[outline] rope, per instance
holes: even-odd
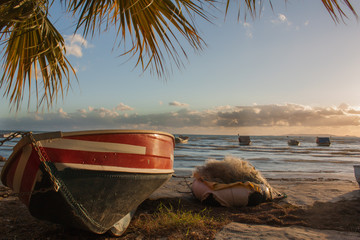
[[[30,132],[26,132],[18,131],[16,132],[11,133],[8,137],[7,137],[0,141],[0,146],[3,146],[4,143],[10,141],[15,138],[19,136],[23,137],[27,135]]]
[[[43,164],[45,170],[48,174],[50,178],[54,185],[54,189],[57,193],[60,188],[61,185],[57,178],[54,175],[49,165],[50,161],[48,156],[46,152],[42,146],[41,145],[40,141],[36,141],[36,140],[33,135],[32,132],[28,132],[19,131],[12,133],[7,137],[4,139],[0,141],[0,146],[3,146],[4,143],[10,141],[15,138],[19,136],[24,137],[28,136],[34,149],[35,149],[38,155],[40,160]]]
[[[32,133],[33,132],[28,132],[27,136],[28,135],[31,141],[32,145],[37,152],[40,160],[43,164],[45,169],[54,185],[54,189],[57,193],[59,190],[61,185],[60,183],[52,173],[52,172],[49,165],[48,166],[48,162],[50,162],[49,158],[46,152],[42,146],[41,145],[40,141],[36,141]]]
[[[65,199],[70,202],[70,204],[76,211],[75,215],[80,215],[81,219],[85,222],[84,218],[89,222],[99,231],[106,231],[106,229],[89,215],[86,209],[74,199],[72,195],[60,178],[58,180],[54,174],[56,174],[56,168],[52,164],[45,150],[42,146],[40,141],[37,141],[31,132],[14,132],[5,139],[0,142],[0,146],[2,146],[4,142],[10,141],[14,138],[18,136],[27,137],[30,139],[32,146],[36,151],[42,164],[50,179],[53,184],[53,188],[50,189],[48,188],[39,189],[39,190],[31,192],[30,194],[47,192],[48,191],[53,190],[56,192],[58,192],[62,186],[62,193]],[[15,195],[27,194],[29,193],[22,192]]]

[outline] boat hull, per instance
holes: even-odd
[[[179,143],[184,144],[188,143],[189,137],[187,136],[183,136],[179,135],[181,136],[175,138],[175,143]]]
[[[65,133],[47,134],[33,135],[44,154],[46,161],[41,158],[39,151],[34,148],[33,141],[25,137],[14,147],[14,151],[5,165],[2,172],[2,182],[18,193],[22,202],[28,206],[30,212],[34,217],[86,230],[100,234],[106,232],[129,213],[135,210],[140,203],[170,178],[173,172],[173,161],[174,139],[172,135],[160,132],[142,131],[137,132],[133,131],[84,131],[86,132]]]
[[[329,146],[332,144],[328,143],[317,143],[317,146]]]
[[[291,139],[289,140],[288,141],[288,145],[291,146],[299,146],[300,142],[296,140]]]
[[[29,211],[35,217],[57,223],[101,234],[106,232],[117,222],[134,209],[151,194],[154,190],[158,188],[171,177],[171,174],[146,174],[128,173],[106,172],[97,172],[86,170],[64,170],[58,177],[62,180],[60,189],[57,192],[52,189],[52,181],[47,177],[36,183],[34,190],[29,203]]]
[[[175,138],[175,142],[177,143],[181,143],[184,144],[188,143],[188,139]]]
[[[354,165],[353,168],[354,166],[354,170],[355,178],[360,187],[360,165]]]
[[[326,137],[317,137],[316,140],[316,144],[319,146],[330,146],[331,144],[330,138]]]
[[[249,136],[238,136],[238,140],[240,145],[251,145],[251,140]]]

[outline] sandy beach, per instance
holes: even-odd
[[[144,202],[139,207],[127,231],[123,236],[116,238],[106,234],[98,235],[74,229],[69,229],[60,225],[50,223],[33,218],[29,213],[27,209],[9,189],[1,186],[0,201],[0,210],[1,214],[0,223],[1,239],[161,239],[179,239],[183,238],[194,239],[360,239],[360,192],[358,184],[354,181],[347,180],[322,179],[288,179],[274,180],[268,179],[270,184],[278,190],[286,194],[287,198],[274,202],[266,202],[254,207],[232,208],[227,208],[219,206],[205,206],[193,197],[190,188],[193,179],[189,177],[178,177],[174,176],[171,180],[155,192]],[[193,228],[185,237],[181,232],[161,231],[148,235],[140,229],[133,226],[142,217],[153,214],[159,204],[197,213],[206,209],[212,217],[221,217],[225,220],[208,232],[200,232]]]

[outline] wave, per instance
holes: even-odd
[[[322,160],[316,159],[285,159],[281,161],[288,162],[297,162],[302,163],[300,162],[307,163],[319,163],[324,164],[324,163],[341,164],[358,164],[359,162],[360,161],[343,160],[333,160],[325,159],[327,160],[321,159]]]

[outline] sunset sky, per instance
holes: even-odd
[[[274,9],[265,0],[260,18],[252,19],[248,16],[245,23],[243,11],[238,22],[236,6],[225,20],[223,11],[215,12],[216,18],[213,24],[198,20],[198,27],[207,45],[202,52],[195,52],[186,44],[188,59],[183,58],[184,67],[178,69],[172,65],[172,72],[167,79],[162,79],[134,67],[136,60],[121,55],[123,49],[117,47],[115,30],[111,30],[91,38],[84,39],[81,31],[74,35],[74,21],[69,14],[63,15],[63,10],[57,1],[51,12],[55,25],[66,39],[68,58],[77,71],[78,82],[74,79],[72,87],[64,98],[57,101],[52,109],[36,112],[34,94],[29,110],[27,106],[27,95],[20,112],[11,111],[7,98],[1,97],[0,116],[0,129],[38,130],[42,131],[104,129],[137,129],[158,130],[178,134],[226,134],[267,135],[305,134],[360,135],[360,26],[355,17],[348,12],[349,19],[345,19],[346,24],[334,22],[319,0],[312,1],[289,0],[286,5],[283,1],[273,1]],[[360,1],[352,1],[355,8],[360,15]],[[225,8],[219,5],[220,11]],[[1,88],[0,95],[5,92]]]

